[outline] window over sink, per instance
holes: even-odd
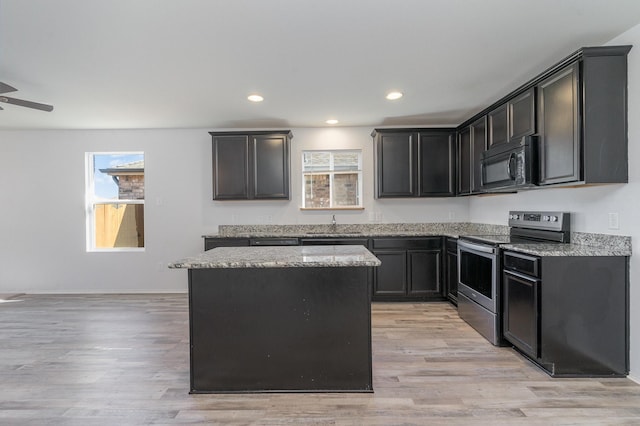
[[[324,151],[316,150],[302,151],[302,166],[303,192],[302,196],[303,204],[302,209],[362,209],[362,150],[330,150]]]
[[[87,251],[144,251],[144,152],[91,152],[86,154],[85,162],[86,168],[85,193],[86,207],[86,237]]]

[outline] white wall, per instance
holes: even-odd
[[[203,246],[202,235],[216,233],[219,224],[264,224],[329,223],[332,212],[301,211],[301,149],[359,148],[363,150],[365,211],[335,211],[338,223],[464,221],[468,221],[468,199],[391,200],[377,201],[373,199],[373,157],[371,128],[332,128],[328,129],[293,129],[292,154],[292,197],[290,201],[215,202],[211,200],[211,144],[208,129],[173,130],[61,131],[0,131],[0,192],[4,201],[0,221],[0,292],[151,292],[186,291],[186,271],[166,269],[166,263],[200,252]],[[141,151],[145,153],[146,194],[145,217],[145,251],[141,253],[86,253],[85,246],[84,177],[84,153],[91,151]]]
[[[630,294],[631,322],[631,375],[636,381],[640,381],[640,280],[637,275],[640,270],[640,224],[638,212],[640,208],[640,24],[610,42],[610,45],[634,44],[628,58],[629,154],[629,184],[578,188],[563,188],[528,191],[511,195],[475,197],[470,200],[470,221],[504,224],[508,211],[517,209],[570,211],[573,215],[572,228],[576,231],[625,235],[632,236],[633,252],[630,269],[631,285]],[[619,214],[619,229],[608,229],[608,216],[610,212]]]

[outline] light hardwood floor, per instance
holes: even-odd
[[[324,425],[457,425],[640,424],[640,386],[628,379],[553,379],[509,348],[494,348],[458,317],[455,308],[447,303],[377,303],[372,307],[374,394],[283,394],[189,395],[188,321],[187,296],[183,294],[150,295],[23,295],[15,302],[0,304],[0,425],[118,425],[141,424]]]

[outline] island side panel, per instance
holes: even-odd
[[[339,391],[372,392],[371,333],[371,292],[368,267],[252,268],[189,269],[190,332],[191,344],[191,393],[297,391]]]

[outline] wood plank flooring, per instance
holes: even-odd
[[[494,348],[458,317],[455,308],[447,303],[376,303],[372,309],[374,394],[289,394],[189,395],[188,321],[187,298],[185,294],[147,295],[21,295],[15,302],[0,304],[0,425],[177,425],[200,424],[263,425],[459,425],[640,424],[640,386],[627,379],[553,379],[509,348]]]

